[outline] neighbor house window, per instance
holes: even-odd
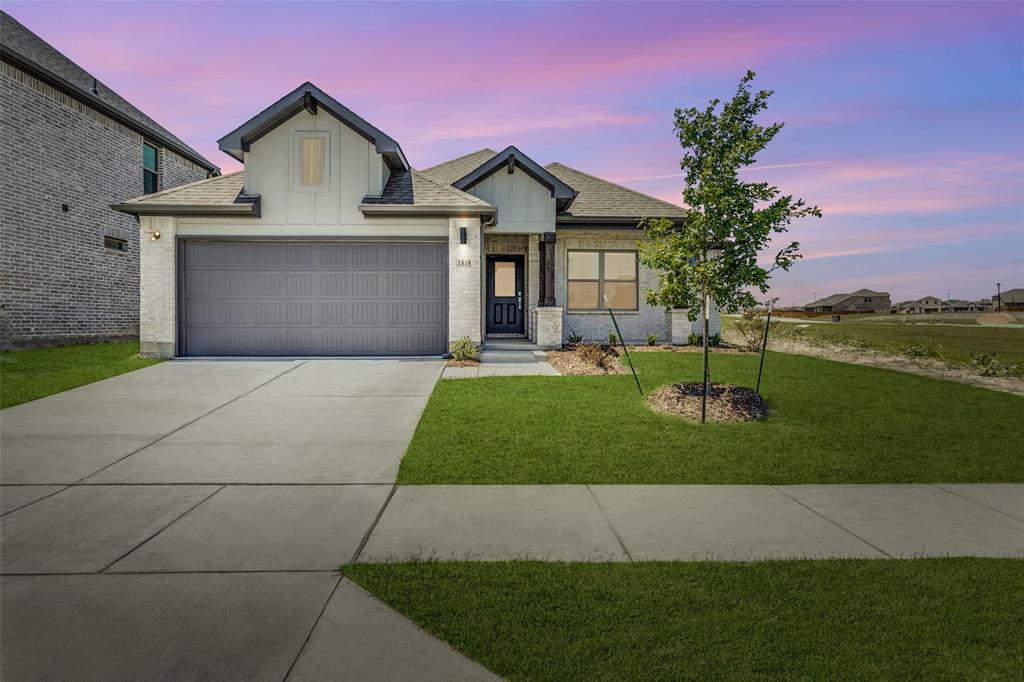
[[[301,132],[296,134],[296,187],[301,190],[326,190],[328,182],[328,133]]]
[[[607,307],[619,310],[638,310],[637,251],[594,251],[572,250],[568,252],[567,289],[568,309],[578,311],[601,310]]]
[[[147,194],[158,191],[158,159],[157,148],[147,143],[143,143],[143,165],[144,193]]]

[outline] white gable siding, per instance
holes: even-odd
[[[361,236],[445,236],[449,232],[446,218],[367,218],[357,209],[365,196],[380,195],[389,174],[381,156],[370,142],[322,109],[317,115],[300,112],[252,144],[251,151],[245,154],[246,192],[261,195],[261,218],[180,218],[179,235],[199,235],[328,237]],[[325,189],[311,191],[297,186],[297,132],[326,132],[329,141],[326,168],[328,175]]]
[[[523,233],[539,233],[555,231],[555,201],[549,189],[532,178],[529,174],[518,168],[510,175],[504,167],[467,190],[471,194],[492,204],[497,207],[497,223],[491,231],[496,232]]]

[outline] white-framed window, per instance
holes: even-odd
[[[330,183],[330,138],[328,132],[296,132],[294,136],[293,152],[294,188],[299,191],[328,191]]]
[[[616,310],[634,311],[638,309],[638,260],[636,251],[622,250],[568,250],[567,255],[567,307],[569,311],[589,311],[604,310],[606,306]]]

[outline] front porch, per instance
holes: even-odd
[[[555,305],[554,286],[555,276],[554,233],[538,234],[485,233],[483,234],[481,280],[481,337],[485,350],[503,342],[527,341],[543,348],[560,347],[562,340],[562,310]]]

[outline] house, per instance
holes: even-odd
[[[803,306],[804,311],[812,313],[872,313],[886,313],[890,311],[890,294],[886,292],[879,292],[868,289],[861,289],[851,293],[844,293],[834,294],[814,301]]]
[[[992,299],[993,309],[1004,311],[1008,310],[1019,311],[1024,310],[1024,288],[1014,288],[997,293]]]
[[[927,296],[920,299],[905,301],[898,304],[899,312],[905,314],[930,314],[935,313],[948,312],[948,306],[946,301],[933,296]]]
[[[613,328],[604,301],[615,309],[624,338],[639,341],[651,333],[666,341],[684,342],[693,328],[684,311],[648,306],[643,292],[657,284],[657,274],[639,263],[637,222],[644,216],[684,219],[681,208],[558,163],[542,165],[512,145],[499,153],[486,148],[419,171],[413,168],[398,142],[312,84],[306,82],[219,140],[219,148],[244,163],[244,170],[120,203],[116,209],[139,217],[141,235],[141,341],[144,354],[166,356],[227,355],[361,355],[442,354],[462,336],[482,344],[494,339],[527,339],[543,347],[558,347],[569,334],[604,340]]]
[[[959,299],[950,299],[943,302],[947,312],[980,312],[986,310],[983,301],[970,301]]]
[[[129,216],[111,210],[110,205],[148,191],[167,189],[206,178],[219,170],[216,166],[6,13],[0,12],[0,230],[0,341],[4,349],[137,337],[139,314],[139,248],[137,223]]]

